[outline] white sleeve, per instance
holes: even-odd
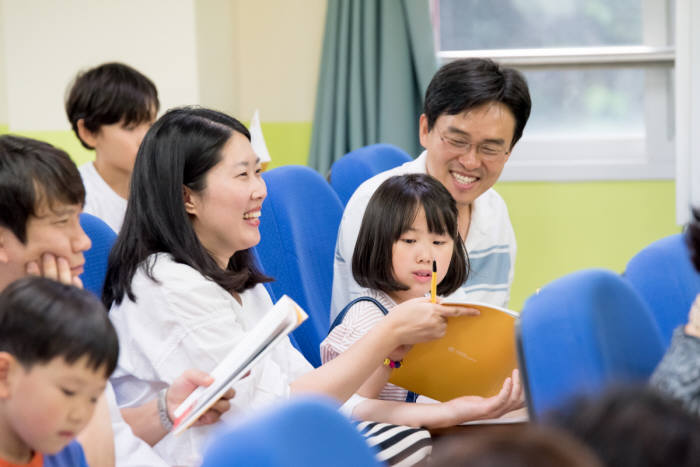
[[[352,418],[353,411],[359,404],[367,400],[367,398],[355,393],[338,409],[342,414],[350,418]]]
[[[115,467],[166,467],[167,465],[165,461],[155,453],[149,445],[133,434],[130,427],[124,420],[117,406],[116,400],[112,386],[108,383],[105,392],[109,408],[114,437],[115,451]]]

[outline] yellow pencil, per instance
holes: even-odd
[[[437,279],[436,262],[437,261],[433,260],[432,267],[431,288],[431,300],[430,298],[431,303],[436,303],[436,293]]]

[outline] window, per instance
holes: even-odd
[[[488,0],[434,0],[434,23],[441,62],[468,56],[488,57],[523,71],[528,81],[533,102],[532,114],[525,131],[502,175],[502,180],[593,180],[616,179],[672,179],[674,175],[673,36],[672,24],[674,2],[651,0],[503,0],[496,3]]]

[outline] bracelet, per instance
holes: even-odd
[[[173,423],[168,412],[167,407],[167,403],[166,399],[167,393],[168,388],[165,388],[158,392],[157,400],[157,404],[158,414],[161,425],[166,431],[170,432],[173,427]]]
[[[401,367],[403,360],[395,361],[388,358],[385,358],[383,365],[389,367],[393,369],[395,368],[397,369]]]

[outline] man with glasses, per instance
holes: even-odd
[[[526,80],[517,70],[501,67],[490,60],[469,58],[447,63],[435,74],[426,92],[423,113],[419,120],[419,139],[425,150],[418,158],[401,166],[379,174],[366,181],[357,189],[346,206],[339,230],[335,256],[331,320],[353,299],[364,294],[362,289],[352,278],[351,259],[364,212],[370,198],[379,185],[390,176],[412,173],[428,173],[440,181],[456,200],[459,211],[459,229],[468,251],[470,263],[469,278],[453,296],[461,300],[478,301],[500,306],[507,306],[513,277],[516,246],[514,233],[504,200],[492,189],[522,132],[530,114],[531,102]]]

